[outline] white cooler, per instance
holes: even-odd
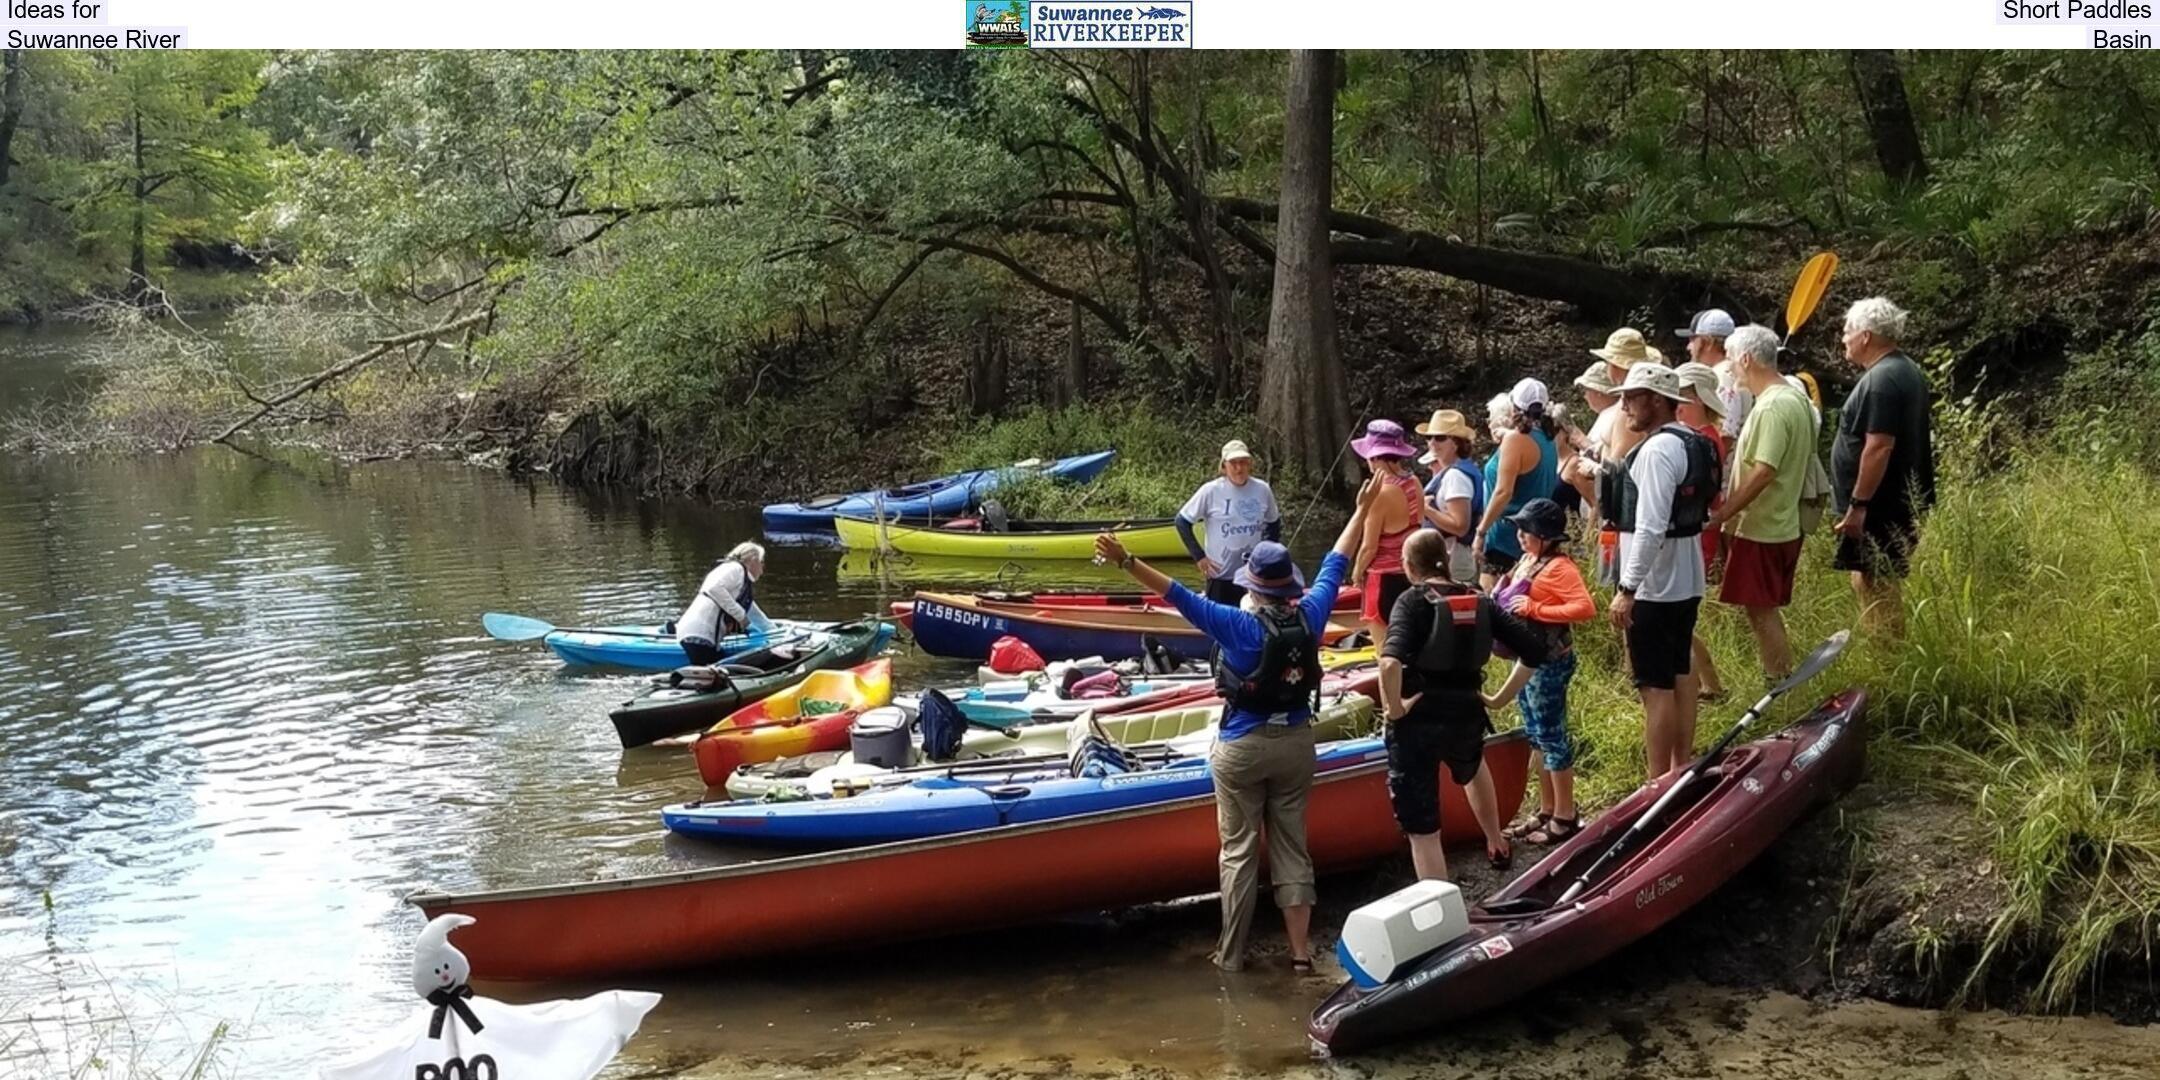
[[[1338,958],[1357,984],[1367,988],[1384,984],[1413,961],[1470,932],[1467,907],[1457,886],[1444,881],[1422,880],[1353,911],[1346,920],[1337,945]]]

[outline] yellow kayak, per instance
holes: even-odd
[[[833,525],[843,545],[852,550],[890,550],[912,555],[999,559],[1047,559],[1084,560],[1093,558],[1095,536],[1110,532],[1135,556],[1152,559],[1184,556],[1185,547],[1170,521],[1075,523],[1010,524],[1007,531],[987,532],[886,523],[882,526],[872,519],[837,516]]]

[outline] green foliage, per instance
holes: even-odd
[[[1077,487],[1029,477],[1001,488],[998,497],[1013,518],[1068,520],[1124,516],[1167,517],[1175,514],[1196,488],[1218,473],[1221,444],[1233,438],[1250,438],[1250,420],[1225,411],[1192,410],[1173,416],[1146,405],[1130,406],[1084,406],[1062,411],[1034,409],[1006,421],[983,421],[944,440],[936,458],[936,471],[957,471],[1037,457],[1046,459],[1114,448],[1120,455],[1096,481]],[[1278,500],[1289,508],[1292,493],[1277,485]]]

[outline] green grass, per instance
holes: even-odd
[[[1943,973],[1971,989],[2005,952],[2037,953],[2046,960],[2033,1005],[2066,1007],[2111,953],[2146,952],[2160,926],[2160,554],[2160,486],[2150,471],[2132,462],[2102,463],[2044,448],[2005,456],[1989,469],[1958,469],[1930,520],[1906,590],[1907,623],[1902,640],[1861,639],[1839,664],[1779,707],[1790,717],[1839,686],[1858,684],[1870,689],[1875,775],[1895,783],[1924,784],[1970,801],[2007,892],[1973,971]],[[1617,799],[1642,779],[1641,714],[1626,681],[1611,625],[1601,619],[1577,633],[1583,663],[1575,683],[1571,725],[1580,745],[1580,789],[1591,806]],[[1763,684],[1750,636],[1736,611],[1707,603],[1702,628],[1732,695],[1703,713],[1697,741],[1714,740]],[[1789,622],[1796,652],[1853,621],[1858,606],[1843,576],[1829,567],[1827,537],[1811,537]],[[1939,942],[1916,965],[1940,965],[1944,952]]]

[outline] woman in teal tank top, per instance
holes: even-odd
[[[1480,579],[1488,583],[1512,568],[1522,555],[1516,528],[1508,519],[1532,499],[1550,498],[1559,483],[1556,435],[1561,429],[1559,420],[1548,412],[1550,407],[1546,387],[1536,379],[1522,379],[1507,396],[1507,430],[1501,435],[1499,447],[1486,463],[1488,507],[1479,535]]]

